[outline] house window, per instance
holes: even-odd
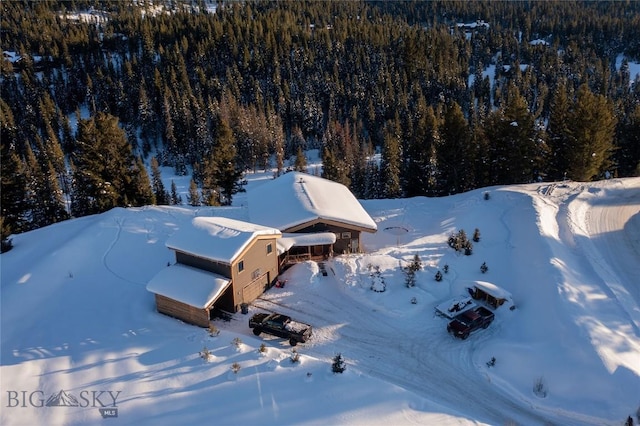
[[[238,262],[238,272],[242,272],[244,269],[244,261],[242,260]]]
[[[342,235],[342,239],[350,239],[351,237],[351,232],[343,232]]]
[[[273,250],[272,243],[268,243],[266,249],[267,247],[267,254],[271,254]]]

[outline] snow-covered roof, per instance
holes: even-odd
[[[191,226],[182,228],[166,241],[166,246],[172,249],[192,254],[201,257],[229,264],[257,237],[270,235],[278,238],[282,235],[278,229],[223,217],[197,217],[192,220]]]
[[[175,264],[163,269],[148,282],[146,289],[149,291],[192,306],[203,309],[211,304],[220,296],[230,283],[230,280],[222,276],[206,271],[181,264]]]
[[[325,232],[321,233],[303,233],[299,234],[293,233],[284,233],[282,237],[277,240],[277,249],[279,255],[287,251],[292,247],[297,246],[309,246],[335,244],[336,238],[336,234],[329,232]]]
[[[263,183],[258,187],[248,192],[249,216],[251,221],[274,227],[284,231],[303,224],[318,220],[333,221],[356,227],[369,232],[377,231],[377,225],[346,186],[320,177],[298,172],[290,172],[270,181]]]
[[[512,298],[511,294],[507,291],[501,288],[494,284],[488,282],[482,281],[474,281],[473,284],[474,286],[488,294],[499,299],[511,300]]]

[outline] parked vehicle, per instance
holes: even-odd
[[[464,312],[455,317],[447,326],[447,331],[457,337],[465,340],[469,335],[471,333],[481,328],[487,328],[495,318],[494,313],[484,307],[480,306],[478,308]]]
[[[265,333],[281,337],[288,339],[292,347],[299,343],[304,343],[309,340],[312,334],[312,326],[304,323],[293,320],[288,316],[276,313],[256,313],[249,320],[249,327],[253,329],[253,333],[257,336],[264,332]]]

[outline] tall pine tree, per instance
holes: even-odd
[[[382,194],[384,198],[398,198],[402,196],[401,177],[400,171],[402,154],[401,149],[399,127],[398,129],[397,120],[388,123],[385,129],[383,144],[381,164]]]
[[[569,117],[570,147],[568,154],[569,159],[568,172],[568,178],[579,181],[588,181],[603,176],[605,172],[609,170],[612,165],[611,158],[614,150],[613,139],[615,132],[616,120],[611,103],[603,96],[592,93],[587,85],[583,84],[578,90],[576,101]]]
[[[136,163],[124,131],[119,127],[117,117],[100,112],[94,117],[79,121],[76,148],[73,158],[74,169],[73,176],[72,215],[81,216],[103,212],[117,206],[138,205],[145,197],[139,185],[140,180],[134,177],[139,173],[147,172],[136,168]]]
[[[443,122],[439,129],[440,141],[437,147],[439,186],[442,195],[463,192],[471,189],[475,183],[475,159],[476,155],[468,123],[464,116],[461,107],[455,102],[451,102],[445,109]]]

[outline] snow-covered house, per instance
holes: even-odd
[[[288,260],[303,259],[311,259],[329,256],[333,253],[338,254],[363,251],[360,239],[361,232],[377,232],[377,225],[346,186],[320,177],[298,172],[290,172],[263,184],[247,194],[248,199],[249,217],[252,222],[279,229],[284,234],[279,243],[281,263],[286,264]]]
[[[156,306],[159,312],[175,317],[192,324],[207,327],[214,307],[226,311],[237,312],[243,304],[248,304],[264,292],[276,280],[278,273],[277,241],[281,238],[281,232],[277,229],[222,217],[195,217],[189,227],[181,229],[166,242],[167,247],[175,252],[176,263],[160,271],[147,285],[147,290],[155,294]]]

